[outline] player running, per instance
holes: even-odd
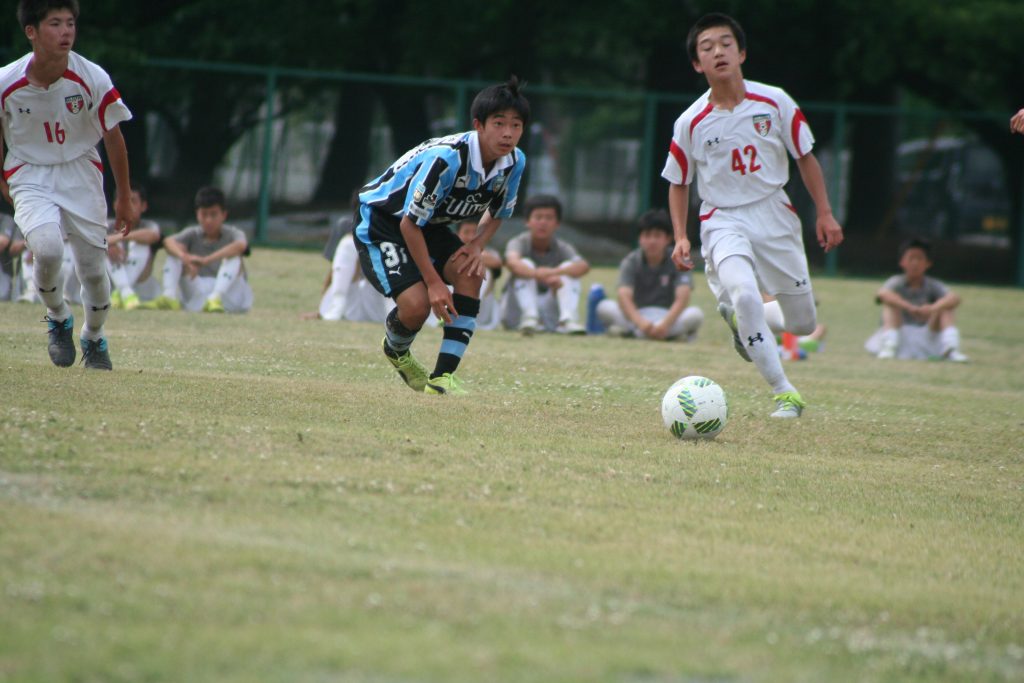
[[[110,287],[106,269],[107,204],[103,191],[103,169],[96,146],[102,138],[116,183],[115,226],[126,235],[133,225],[127,152],[118,124],[132,118],[106,71],[72,51],[79,11],[77,0],[20,0],[17,15],[33,51],[0,70],[0,105],[4,143],[8,146],[0,190],[15,209],[15,221],[23,232],[34,259],[34,283],[47,307],[50,358],[55,365],[66,367],[74,364],[73,317],[65,301],[61,269],[66,235],[81,286],[85,321],[80,333],[84,367],[108,370],[112,368],[103,327],[110,307]]]
[[[526,159],[516,146],[529,120],[530,108],[514,76],[508,82],[486,88],[475,97],[471,107],[474,130],[427,141],[406,153],[360,192],[359,222],[354,232],[364,274],[373,287],[397,303],[386,319],[383,352],[411,389],[430,394],[465,394],[454,374],[473,335],[480,306],[479,294],[486,269],[481,252],[500,226],[502,219],[512,216]],[[431,311],[444,322],[443,339],[434,370],[428,375],[425,368],[410,352],[411,345]],[[465,244],[449,226],[480,216],[476,236]]]
[[[773,390],[776,409],[770,416],[778,418],[798,418],[807,404],[785,375],[773,333],[765,322],[761,289],[777,298],[785,318],[787,332],[809,335],[816,326],[816,313],[799,219],[783,188],[789,178],[789,155],[795,158],[803,181],[817,208],[816,230],[819,243],[827,252],[843,242],[842,229],[832,214],[820,165],[811,151],[814,139],[806,120],[792,98],[781,89],[744,79],[741,67],[746,58],[744,31],[734,19],[722,14],[708,14],[697,21],[687,36],[687,50],[694,69],[705,76],[711,88],[677,119],[663,176],[670,183],[669,202],[676,241],[672,259],[682,271],[693,267],[686,229],[690,183],[699,176],[701,252],[705,260],[708,284],[720,304],[719,311],[732,330],[736,349],[745,360],[752,361]]]

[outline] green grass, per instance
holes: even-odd
[[[770,390],[737,354],[702,282],[695,299],[708,317],[693,345],[480,332],[475,338],[460,373],[472,395],[459,400],[411,394],[379,355],[380,326],[299,321],[298,311],[313,308],[326,263],[316,254],[259,251],[249,260],[257,308],[247,316],[115,311],[108,325],[114,373],[54,368],[47,359],[41,306],[0,305],[0,637],[0,681],[524,681],[1004,681],[1024,679],[1024,379],[1020,363],[1024,302],[1019,290],[958,286],[966,302],[959,318],[970,365],[874,361],[860,350],[879,314],[871,299],[878,282],[818,279],[815,284],[830,331],[825,351],[786,369],[811,406],[800,421],[770,422]],[[706,374],[726,387],[731,421],[716,441],[676,442],[660,423],[660,397],[673,380],[688,374]],[[426,331],[415,348],[430,363],[440,335]],[[599,270],[588,281],[614,282],[611,270]]]

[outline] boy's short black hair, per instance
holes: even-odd
[[[545,194],[539,194],[530,197],[525,204],[525,216],[528,221],[532,212],[538,209],[550,208],[555,210],[557,219],[560,223],[562,219],[562,206],[560,201],[556,196]]]
[[[921,249],[924,253],[927,259],[931,261],[932,246],[931,241],[923,237],[915,236],[906,240],[899,245],[898,256],[901,259],[906,251],[913,248]]]
[[[73,17],[77,20],[79,13],[79,7],[78,0],[20,0],[17,11],[18,20],[23,29],[29,26],[38,26],[45,18],[50,11],[66,9],[71,11]]]
[[[482,124],[486,123],[487,118],[499,112],[512,109],[519,115],[525,127],[530,117],[530,106],[528,101],[522,93],[525,83],[521,83],[514,74],[505,83],[487,87],[476,95],[471,106],[471,117]]]
[[[217,187],[207,186],[197,191],[195,198],[195,208],[197,209],[218,206],[226,210],[226,200],[224,192]]]
[[[674,237],[674,233],[670,215],[664,209],[651,209],[642,214],[637,220],[638,233],[642,233],[650,230],[656,230],[664,232],[670,237]]]
[[[130,187],[131,192],[138,194],[141,201],[144,202],[148,202],[148,192],[145,186],[140,183],[131,180]]]
[[[687,36],[686,43],[687,53],[692,63],[699,61],[697,55],[697,39],[702,32],[711,28],[723,26],[728,27],[732,32],[736,40],[737,46],[740,51],[746,51],[746,41],[745,34],[740,24],[730,16],[720,13],[710,13],[701,17],[691,28]]]

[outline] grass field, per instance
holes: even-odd
[[[247,316],[115,311],[108,325],[114,373],[55,368],[48,362],[41,306],[0,305],[0,681],[367,681],[618,681],[633,683],[764,681],[1024,681],[1024,296],[1021,291],[964,286],[960,321],[970,365],[873,360],[860,350],[879,313],[871,301],[877,282],[818,278],[815,285],[830,332],[825,351],[786,368],[811,405],[800,421],[769,421],[770,395],[752,367],[739,359],[704,287],[695,296],[709,320],[693,345],[484,332],[475,336],[460,373],[472,395],[459,399],[413,395],[381,358],[379,325],[299,321],[298,311],[313,309],[326,264],[317,254],[258,250],[248,262],[258,302]],[[660,423],[660,396],[675,379],[688,374],[706,374],[725,386],[731,404],[730,424],[713,442],[676,442]],[[440,335],[430,331],[414,347],[431,363]],[[614,272],[602,269],[587,279],[612,284]]]

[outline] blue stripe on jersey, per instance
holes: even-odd
[[[371,241],[369,237],[370,219],[372,209],[366,204],[361,204],[360,209],[360,213],[361,221],[354,231],[357,238],[364,243],[367,249],[374,272],[377,276],[377,280],[385,290],[385,295],[390,295],[391,291],[390,286],[388,281],[381,251],[377,244]]]
[[[479,217],[487,210],[497,219],[512,216],[526,157],[517,149],[512,152],[513,163],[498,172],[486,182],[470,161],[470,146],[475,138],[475,132],[471,131],[429,140],[407,152],[381,175],[362,189],[359,196],[363,205],[370,205],[397,218],[407,216],[422,228],[428,224],[441,225]]]

